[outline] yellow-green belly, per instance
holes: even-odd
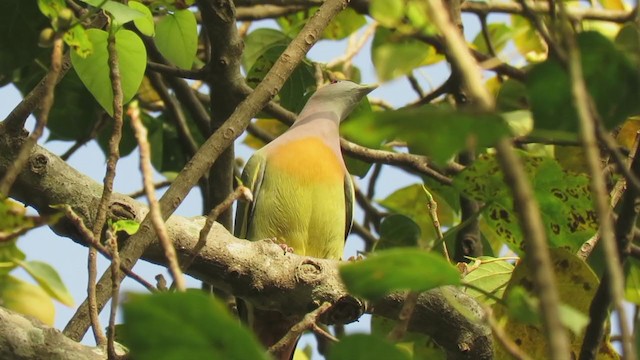
[[[344,176],[344,169],[340,159],[318,138],[306,138],[285,144],[269,154],[261,187],[257,199],[247,239],[254,240],[272,238],[293,248],[295,253],[314,257],[338,259],[342,256],[345,235],[346,219]]]

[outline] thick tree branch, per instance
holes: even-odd
[[[43,324],[36,320],[29,319],[24,316],[0,307],[0,358],[18,360],[52,359],[61,360],[106,360],[107,356],[102,349],[84,346],[66,337],[59,331]]]
[[[251,242],[235,238],[218,223],[214,223],[205,246],[197,255],[188,270],[188,274],[247,300],[262,308],[302,314],[325,302],[336,304],[322,321],[343,323],[357,319],[362,311],[360,302],[347,294],[338,276],[338,261],[322,260],[285,253],[278,245],[267,242]],[[92,227],[94,209],[102,193],[101,185],[72,168],[58,157],[37,145],[29,158],[29,165],[18,177],[11,196],[45,214],[55,211],[49,204],[68,204],[83,218],[87,226]],[[477,303],[456,289],[450,287],[445,297],[440,289],[425,293],[420,296],[409,330],[430,334],[449,354],[450,358],[488,359],[492,353],[491,335],[488,328],[458,312],[449,300],[457,299],[470,313],[482,315],[482,310]],[[204,217],[192,219],[172,215],[167,222],[167,229],[181,259],[190,258],[204,223]],[[139,202],[120,194],[114,194],[109,208],[111,217],[133,219],[141,222],[149,210]],[[393,294],[375,303],[368,311],[395,320],[402,305],[403,294]],[[11,136],[7,136],[0,125],[0,175],[6,168],[21,145]],[[54,226],[54,232],[87,246],[73,224],[64,220]],[[144,260],[166,266],[166,258],[160,245],[155,242],[143,254]],[[125,246],[136,239],[132,237],[123,241]]]

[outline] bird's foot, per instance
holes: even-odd
[[[277,238],[273,237],[275,238],[271,238],[264,240],[273,243],[277,245],[283,250],[285,254],[288,253],[293,253],[294,251],[294,249],[286,244],[286,243],[279,242]]]

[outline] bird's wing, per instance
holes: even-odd
[[[344,187],[345,189],[345,204],[346,216],[345,237],[345,241],[351,230],[353,223],[354,201],[355,196],[355,192],[354,188],[353,181],[348,171],[345,175]]]
[[[234,231],[235,236],[239,238],[246,239],[253,215],[256,202],[260,195],[260,190],[262,183],[266,166],[266,159],[264,155],[257,151],[249,160],[245,166],[241,178],[242,184],[252,192],[253,197],[253,201],[249,202],[243,201],[238,202],[237,207]]]

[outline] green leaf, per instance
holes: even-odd
[[[365,360],[380,359],[409,360],[411,358],[407,352],[402,350],[386,340],[385,338],[373,335],[361,334],[354,334],[345,337],[331,347],[327,359],[330,360]]]
[[[90,55],[93,50],[93,45],[90,40],[87,34],[85,28],[79,24],[72,27],[64,33],[64,39],[65,43],[71,47],[78,56],[85,58]]]
[[[398,214],[392,214],[383,219],[380,225],[380,239],[375,245],[375,250],[380,250],[398,247],[417,247],[421,234],[420,227],[410,218],[406,216]]]
[[[507,79],[500,87],[496,99],[496,108],[502,112],[507,112],[528,109],[527,90],[525,84],[519,81],[511,79]]]
[[[129,1],[128,6],[144,14],[144,16],[140,18],[135,19],[134,23],[137,29],[143,34],[147,36],[155,36],[155,25],[154,21],[153,16],[149,8],[142,3],[137,1]]]
[[[17,246],[15,238],[14,240],[0,242],[0,277],[6,275],[17,267],[19,262],[25,259],[26,256]]]
[[[37,3],[41,13],[50,18],[53,19],[57,18],[60,10],[66,8],[66,4],[65,4],[64,0],[38,0]]]
[[[23,281],[12,276],[6,276],[0,277],[0,301],[4,307],[22,314],[31,316],[50,326],[54,326],[55,312],[54,304],[50,296],[40,287]]]
[[[274,46],[281,46],[286,47],[292,39],[281,31],[273,29],[261,28],[249,33],[245,39],[245,46],[242,58],[242,64],[244,69],[248,72],[254,65],[258,58],[262,56],[266,51]]]
[[[564,171],[553,158],[529,156],[524,153],[520,153],[528,178],[531,179],[533,190],[540,207],[542,217],[546,227],[550,246],[566,248],[576,252],[584,241],[593,235],[598,228],[589,190],[589,180],[585,175]],[[522,240],[523,236],[513,209],[511,193],[504,184],[503,174],[497,161],[494,156],[483,155],[454,178],[454,186],[468,196],[486,204],[483,211],[483,217],[488,226],[483,232],[487,237],[503,241],[514,251],[520,255],[524,253]]]
[[[98,29],[88,29],[87,33],[93,45],[94,51],[90,56],[83,58],[71,52],[72,63],[81,80],[96,99],[109,115],[113,115],[113,92],[109,74],[107,44],[108,33]],[[116,48],[118,56],[123,97],[123,104],[132,99],[141,84],[146,66],[146,51],[142,40],[132,31],[121,29],[115,33]]]
[[[405,13],[405,0],[372,0],[370,4],[370,15],[384,27],[392,28],[398,24],[403,20]]]
[[[415,69],[422,66],[436,63],[444,59],[441,55],[438,55],[433,47],[420,41],[398,34],[394,33],[390,30],[383,27],[378,27],[374,36],[371,49],[371,58],[377,74],[381,81],[386,81],[409,74]]]
[[[346,8],[335,16],[323,32],[323,39],[340,40],[345,38],[352,34],[366,24],[366,20],[364,16],[359,14],[351,8]]]
[[[640,306],[640,261],[633,258],[629,258],[625,265],[626,274],[625,279],[626,282],[625,287],[625,300],[626,300]]]
[[[47,54],[48,50],[38,47],[38,42],[40,31],[51,22],[39,11],[37,2],[33,1],[0,1],[0,34],[6,34],[0,37],[0,87],[12,80],[11,76],[14,70],[30,64],[41,54]]]
[[[377,202],[393,213],[401,214],[409,218],[413,222],[419,226],[419,231],[418,233],[421,244],[426,247],[430,247],[435,237],[435,231],[433,223],[428,210],[428,198],[423,188],[422,184],[413,184],[397,190],[384,199]],[[454,214],[445,201],[440,198],[437,194],[433,194],[435,200],[439,205],[437,211],[441,224],[450,225],[453,221]]]
[[[29,273],[38,284],[52,297],[59,301],[63,304],[71,307],[75,304],[72,296],[62,281],[56,270],[48,264],[40,261],[20,261],[20,266]]]
[[[377,147],[385,140],[399,139],[407,142],[412,153],[424,154],[430,157],[438,164],[444,164],[460,151],[469,147],[471,142],[481,148],[491,146],[499,139],[510,134],[510,130],[503,118],[496,114],[487,114],[453,110],[447,107],[427,105],[419,108],[406,109],[373,113],[373,118],[368,117],[358,117],[343,123],[341,127],[341,133],[352,138],[356,142],[373,147]]]
[[[224,304],[210,296],[198,291],[189,291],[185,293],[159,293],[151,295],[134,295],[123,306],[125,326],[122,333],[123,342],[131,351],[131,355],[139,360],[210,359],[267,359],[266,353],[260,348],[256,339],[247,330],[240,326],[238,320],[230,315]]]
[[[606,127],[610,129],[621,123],[630,115],[640,112],[640,104],[636,95],[640,92],[640,74],[629,61],[607,38],[596,32],[583,32],[578,35],[577,40],[580,51],[583,74],[587,88]],[[555,138],[576,139],[578,135],[579,121],[575,110],[571,87],[571,81],[566,68],[553,58],[533,67],[527,77],[527,87],[535,122],[535,131],[541,135]]]
[[[112,222],[110,225],[113,232],[116,233],[120,231],[122,231],[129,235],[131,235],[135,234],[138,230],[140,226],[140,223],[134,220],[117,220],[119,221]]]
[[[504,49],[508,42],[512,40],[513,36],[511,29],[506,23],[500,22],[498,23],[491,23],[487,25],[488,30],[491,43],[496,53],[498,53]],[[477,49],[479,51],[485,54],[490,54],[490,52],[484,36],[480,31],[473,42]]]
[[[588,265],[571,251],[557,248],[550,248],[550,253],[556,287],[558,291],[561,304],[560,315],[564,325],[574,331],[575,336],[571,336],[570,341],[571,350],[574,357],[578,356],[584,337],[583,329],[585,322],[584,314],[588,314],[591,303],[599,285],[599,279]],[[509,314],[505,320],[504,329],[521,348],[533,358],[538,359],[546,358],[546,337],[541,326],[537,326],[538,308],[538,300],[534,297],[533,280],[532,275],[536,271],[530,267],[538,264],[532,264],[525,258],[515,268],[510,282],[505,292],[505,298],[510,307],[507,311],[503,306],[494,305],[495,316],[499,319],[504,315]],[[507,358],[504,350],[498,345],[496,345],[496,359]],[[604,353],[608,351],[610,346],[607,340],[601,344],[600,351]],[[604,331],[609,334],[609,323]]]
[[[154,39],[155,43],[162,55],[166,57],[170,62],[183,69],[191,69],[197,52],[197,25],[195,15],[187,9],[183,10],[178,10],[173,13],[166,14],[156,25],[156,35]]]
[[[484,290],[484,293],[478,291],[473,288],[466,289],[467,294],[475,299],[482,304],[491,305],[496,302],[495,298],[501,299],[512,274],[514,267],[512,264],[502,259],[483,256],[471,262],[468,266],[468,274],[463,277],[464,283],[473,285],[477,288]],[[486,293],[493,295],[493,297],[486,296]]]
[[[280,105],[291,111],[298,113],[302,108],[316,85],[313,67],[310,63],[303,61],[296,68],[282,87],[278,95],[280,101]],[[247,82],[250,86],[254,87],[261,82],[283,52],[287,47],[283,44],[275,44],[265,51],[257,58],[252,67],[247,74]]]
[[[345,264],[340,267],[340,275],[350,293],[370,299],[377,299],[391,292],[404,290],[423,291],[445,285],[456,285],[460,283],[460,275],[456,269],[438,254],[421,251],[416,249],[397,248],[394,249],[376,252],[372,254],[366,259]]]
[[[546,44],[537,31],[531,24],[529,20],[519,15],[511,15],[511,20],[513,39],[514,44],[520,54],[526,58],[530,62],[538,62],[543,60],[546,58],[548,49]]]
[[[615,39],[615,46],[619,49],[631,60],[636,67],[640,66],[640,26],[633,22],[627,22],[620,30]]]
[[[119,24],[124,24],[133,20],[139,19],[145,17],[145,13],[133,7],[128,7],[128,6],[115,1],[107,0],[108,1],[100,0],[80,0],[91,5],[95,7],[99,7],[111,14],[113,20]]]

